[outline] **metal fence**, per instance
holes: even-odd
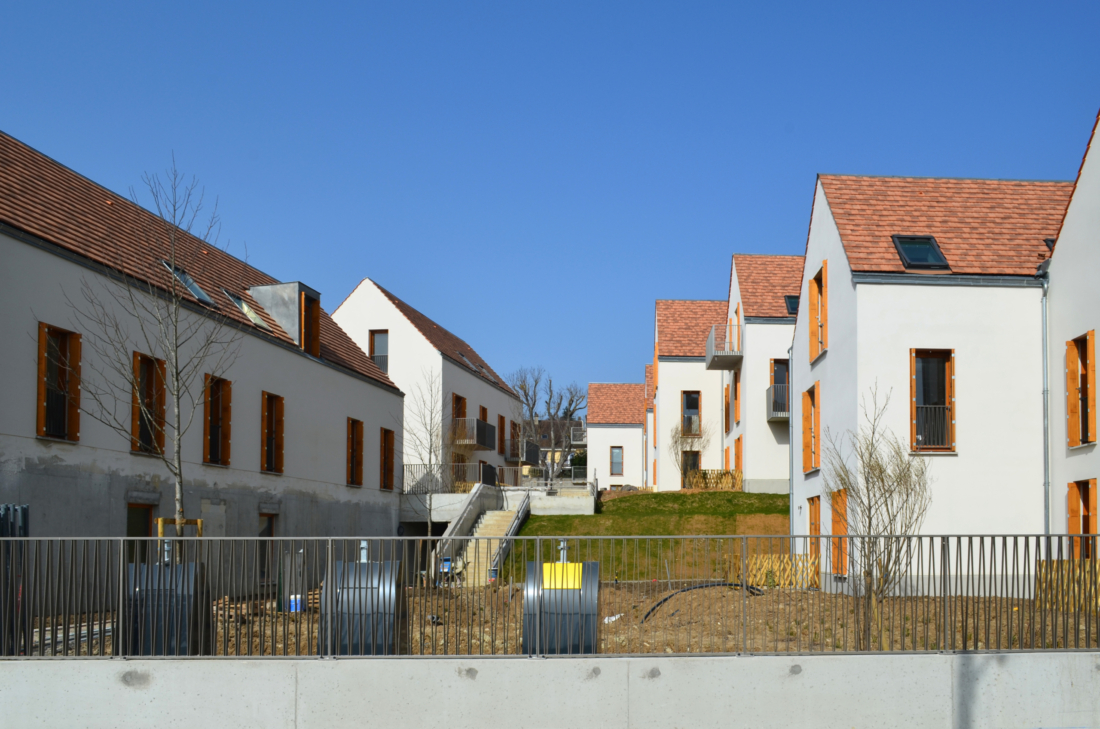
[[[950,414],[948,406],[918,406],[916,408],[916,432],[917,446],[922,448],[933,447],[947,447],[952,445],[949,441],[950,430],[949,425]]]
[[[2,539],[0,547],[0,655],[11,657],[182,656],[292,656],[815,653],[1064,650],[1100,650],[1100,563],[1095,558],[1096,536],[779,537],[653,537],[462,539],[379,538],[283,539]]]

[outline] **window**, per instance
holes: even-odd
[[[277,515],[260,513],[259,517],[258,530],[258,536],[262,541],[258,542],[257,549],[257,566],[258,576],[261,581],[271,580],[271,566],[274,561],[273,556],[275,545],[272,541],[276,534],[275,525]]]
[[[135,539],[153,537],[153,509],[152,505],[136,504],[128,504],[126,518],[126,537]],[[145,542],[126,542],[127,562],[145,561],[149,544]]]
[[[772,413],[789,413],[789,361],[785,359],[772,359],[770,363],[771,409]]]
[[[799,305],[799,296],[795,295],[785,295],[784,297],[787,313],[791,316],[797,316]]]
[[[833,575],[838,576],[846,576],[848,569],[848,548],[847,537],[848,531],[847,508],[847,491],[842,489],[831,493],[831,522]]]
[[[734,442],[734,470],[741,471],[743,470],[743,436],[738,436]]]
[[[820,382],[815,382],[814,386],[802,394],[802,413],[803,471],[808,472],[820,467]]]
[[[948,264],[933,236],[905,236],[893,235],[893,241],[905,268],[922,269],[949,269]]]
[[[916,451],[953,451],[955,447],[955,421],[954,350],[924,350],[912,349],[910,353],[911,387],[910,398],[911,450]]]
[[[724,418],[724,432],[729,433],[731,429],[730,404],[730,386],[728,383],[724,389],[724,406],[723,410]]]
[[[394,485],[395,455],[394,450],[394,431],[383,428],[380,431],[380,489],[393,491]]]
[[[261,471],[282,474],[284,466],[284,398],[267,392],[261,392]]]
[[[1067,497],[1067,533],[1071,535],[1080,534],[1097,535],[1097,479],[1091,479],[1069,483]],[[1088,559],[1095,557],[1095,539],[1071,539],[1072,554],[1077,558]]]
[[[227,466],[230,465],[231,415],[232,386],[230,381],[207,374],[205,378],[203,463]]]
[[[822,267],[809,283],[809,303],[810,307],[809,318],[809,357],[811,362],[828,349],[828,328],[827,317],[828,311],[827,288],[827,261],[822,261]]]
[[[682,451],[681,456],[681,489],[686,488],[690,474],[700,469],[700,451]]]
[[[820,555],[820,541],[817,537],[821,535],[820,512],[820,496],[807,498],[809,517],[809,552],[811,559],[817,559]]]
[[[622,447],[616,446],[610,447],[610,475],[615,476],[623,476],[623,451]]]
[[[164,449],[166,363],[134,351],[133,356],[133,379],[131,444],[132,450],[147,453],[163,453]]]
[[[363,463],[364,425],[362,421],[348,418],[347,423],[347,485],[363,486]]]
[[[740,371],[734,371],[733,388],[733,417],[735,423],[739,423],[741,419],[740,396]]]
[[[301,315],[301,346],[306,353],[316,357],[320,357],[320,316],[321,310],[319,300],[309,296],[305,292],[301,292]]]
[[[237,306],[253,324],[265,330],[271,329],[262,318],[243,298],[223,289],[223,291],[233,304]]]
[[[177,266],[173,266],[166,261],[162,261],[163,265],[174,275],[178,282],[182,284],[198,301],[208,306],[217,308],[215,303],[184,269]]]
[[[505,453],[506,427],[506,418],[502,415],[498,415],[497,434],[497,446],[498,454],[502,455]]]
[[[378,366],[384,373],[388,373],[388,330],[372,330],[369,334],[369,356]]]
[[[1067,441],[1070,447],[1096,442],[1096,418],[1095,395],[1096,382],[1095,367],[1095,344],[1094,329],[1082,336],[1066,342]]]
[[[479,410],[478,419],[483,422],[488,422],[488,411],[486,407],[480,405]]]
[[[701,432],[700,407],[700,395],[699,391],[684,391],[682,394],[682,422],[681,427],[683,436],[699,436]]]
[[[37,435],[73,441],[79,441],[80,409],[80,380],[81,340],[80,335],[39,322],[38,359]]]
[[[463,397],[453,393],[452,400],[452,419],[466,419],[466,399]]]

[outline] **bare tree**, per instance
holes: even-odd
[[[427,367],[422,370],[422,376],[405,398],[409,416],[403,420],[404,438],[410,452],[427,471],[419,477],[431,479],[439,478],[445,484],[450,476],[450,470],[444,462],[447,448],[443,411],[442,380],[440,373]],[[430,536],[433,522],[434,491],[430,489],[424,496],[424,506]],[[409,499],[407,506],[418,511],[415,499]]]
[[[207,396],[204,376],[221,377],[238,356],[241,334],[236,324],[214,307],[201,307],[188,300],[190,274],[200,272],[205,264],[203,246],[215,246],[219,224],[216,201],[208,218],[202,218],[204,194],[195,177],[188,180],[177,170],[174,160],[164,177],[147,173],[143,178],[155,215],[142,217],[143,251],[164,256],[149,268],[151,275],[143,280],[129,275],[82,281],[80,303],[68,301],[84,333],[84,345],[92,351],[81,377],[82,411],[162,459],[174,486],[176,535],[183,536],[184,507],[183,498],[184,470],[181,444],[186,433],[203,412]],[[140,366],[139,355],[149,358],[155,371]],[[138,205],[138,197],[131,188],[131,198]],[[135,420],[144,433],[135,433]],[[118,270],[127,270],[119,260]]]
[[[713,435],[713,430],[709,424],[701,420],[699,421],[697,433],[685,433],[681,422],[674,425],[670,432],[668,444],[668,451],[673,463],[682,476],[682,484],[688,475],[684,470],[683,456],[685,452],[699,452],[700,456],[708,448]]]
[[[515,410],[513,414],[515,421],[520,422],[520,442],[523,443],[527,440],[537,440],[537,435],[540,400],[547,375],[543,367],[522,367],[507,376],[506,381],[519,398],[519,402],[514,405]]]
[[[863,423],[857,432],[849,432],[838,438],[827,432],[824,447],[823,491],[833,508],[841,510],[837,517],[846,522],[851,539],[837,540],[833,558],[847,560],[856,576],[850,587],[857,600],[857,634],[864,649],[869,649],[882,617],[879,607],[883,599],[893,593],[908,570],[912,556],[910,540],[899,538],[919,533],[931,501],[929,460],[910,455],[909,448],[886,425],[885,417],[890,401],[889,393],[881,400],[876,386],[869,391],[870,402],[862,398]]]
[[[549,375],[546,379],[544,405],[544,412],[548,422],[549,450],[547,466],[551,478],[556,477],[561,471],[573,451],[571,430],[579,412],[587,406],[587,392],[575,383],[571,383],[561,390],[555,390],[553,379]]]

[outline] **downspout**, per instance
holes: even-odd
[[[1049,277],[1048,273],[1050,258],[1039,265],[1037,276],[1042,282],[1042,296],[1041,300],[1042,322],[1042,386],[1043,408],[1043,470],[1044,534],[1050,535],[1051,531],[1050,512],[1050,454],[1049,431],[1049,383],[1048,360],[1048,293]]]
[[[788,383],[788,408],[789,454],[789,530],[792,537],[795,533],[794,524],[794,462],[793,417],[791,417],[793,400],[793,370],[791,366],[794,362],[793,355],[793,343],[788,349],[788,365],[787,369]],[[795,549],[794,539],[790,539],[791,556],[794,557]]]

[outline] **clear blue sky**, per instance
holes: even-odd
[[[564,381],[640,381],[651,350],[655,298],[725,298],[732,252],[802,253],[816,172],[1072,180],[1100,104],[1100,3],[664,3],[348,3],[345,7],[278,3],[87,3],[76,6],[7,2],[0,62],[0,129],[124,195],[146,172],[165,168],[172,155],[220,198],[224,243],[278,279],[301,280],[320,291],[330,311],[368,275],[468,341],[500,372],[539,363]]]

